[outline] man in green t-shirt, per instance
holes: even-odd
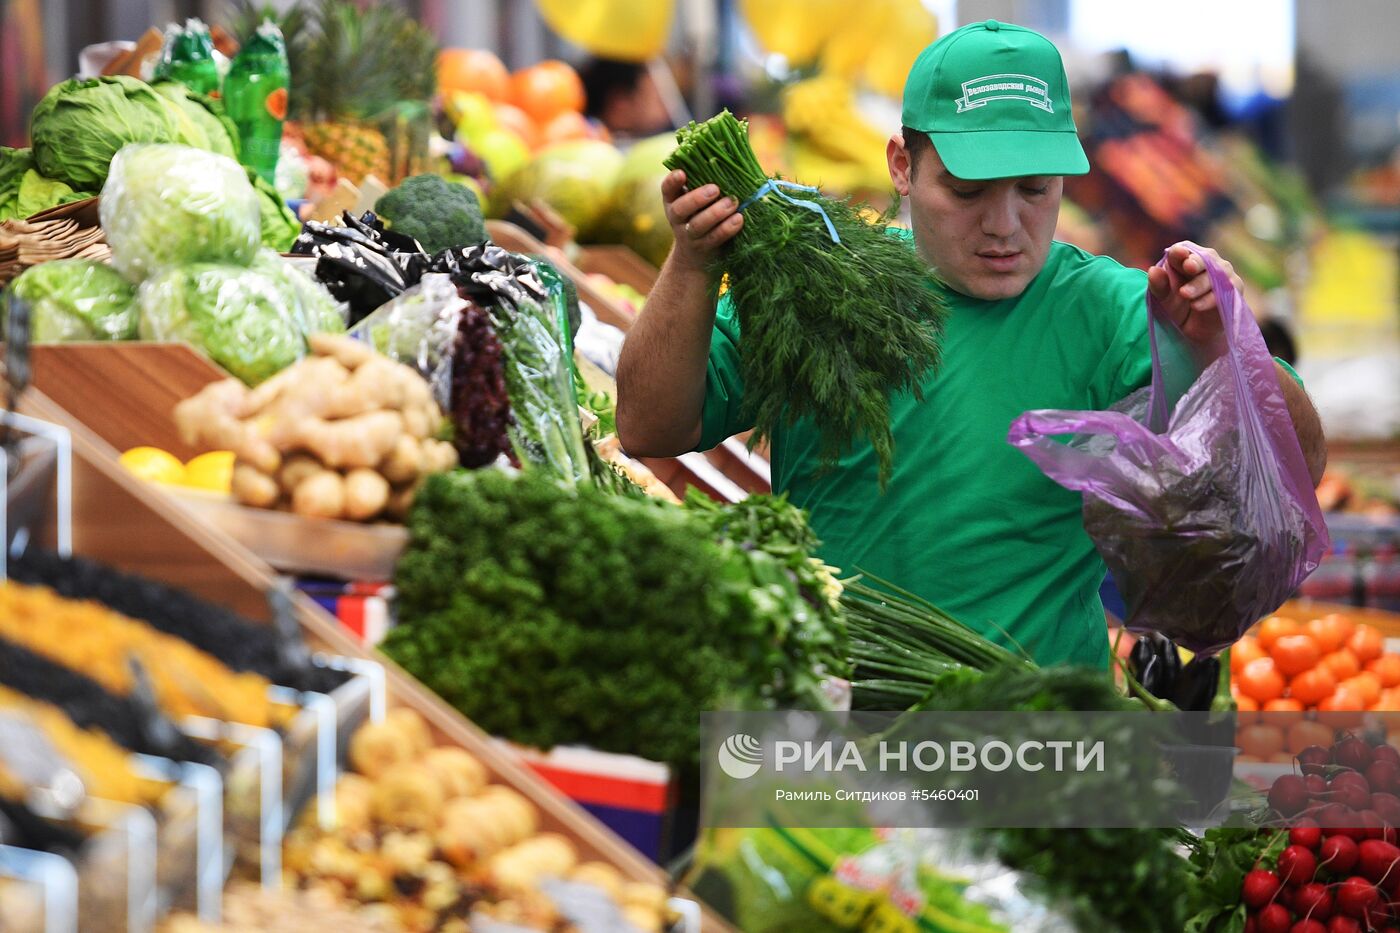
[[[1200,260],[1181,243],[1170,247],[1168,269],[1135,270],[1053,240],[1065,176],[1089,171],[1070,112],[1069,91],[1059,53],[1046,38],[1020,27],[990,21],[962,27],[927,48],[912,67],[903,98],[903,130],[886,145],[891,178],[912,211],[912,243],[944,282],[949,311],[940,368],[925,378],[922,402],[907,393],[891,398],[895,474],[881,494],[875,452],[867,445],[851,451],[833,471],[816,472],[820,426],[802,422],[771,437],[773,487],[809,511],[826,560],[848,573],[865,571],[892,581],[934,602],[994,640],[1023,647],[1039,662],[1105,665],[1109,654],[1099,592],[1105,569],[1082,525],[1080,496],[1053,483],[1006,441],[1011,420],[1031,409],[1102,410],[1151,381],[1145,295],[1151,290],[1201,357],[1218,352],[1222,334],[1215,296]],[[738,361],[741,337],[730,302],[709,303],[705,268],[714,253],[742,229],[743,215],[711,185],[688,192],[682,172],[672,172],[661,188],[677,243],[623,348],[618,370],[617,424],[624,447],[633,454],[667,456],[709,447],[748,428]],[[1318,416],[1291,372],[1281,368],[1279,380],[1315,482],[1326,457]],[[1243,285],[1228,263],[1220,261],[1238,288]]]

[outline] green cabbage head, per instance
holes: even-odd
[[[137,331],[137,317],[133,286],[108,264],[84,259],[60,259],[31,266],[9,286],[12,294],[30,304],[31,338],[34,343],[134,339]]]
[[[113,160],[111,172],[101,194],[100,218],[113,254],[113,264],[132,281],[140,281],[164,268],[195,262],[221,262],[245,266],[250,263],[261,243],[260,200],[243,167],[230,158],[190,147],[177,145],[143,144],[124,147]]]

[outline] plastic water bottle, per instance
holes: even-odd
[[[240,139],[240,161],[270,184],[274,184],[287,105],[289,69],[284,40],[279,28],[272,21],[265,21],[234,57],[224,82],[223,93],[225,109],[238,131]]]

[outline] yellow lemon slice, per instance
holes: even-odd
[[[235,457],[232,451],[215,451],[195,456],[184,466],[182,485],[219,492],[226,492],[230,490]]]
[[[130,449],[121,455],[120,462],[125,468],[138,477],[149,481],[175,484],[180,482],[184,474],[184,467],[180,460],[168,452],[158,448],[143,446]]]

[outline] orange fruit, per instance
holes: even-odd
[[[1390,687],[1382,690],[1380,698],[1373,708],[1374,710],[1384,712],[1400,712],[1400,687]]]
[[[530,149],[538,148],[540,140],[540,129],[533,119],[524,111],[510,103],[497,103],[493,109],[498,125],[517,134]]]
[[[1304,630],[1315,638],[1324,654],[1339,650],[1344,646],[1353,633],[1355,626],[1346,616],[1335,613],[1307,622]]]
[[[572,111],[567,111],[557,115],[544,124],[540,131],[541,148],[552,144],[571,140],[592,138],[593,134],[592,126],[586,118],[579,113]]]
[[[1266,652],[1261,648],[1256,637],[1246,635],[1237,642],[1230,650],[1230,662],[1232,674],[1238,674],[1248,662],[1266,656]]]
[[[1400,655],[1390,653],[1386,653],[1365,665],[1365,670],[1376,674],[1380,679],[1383,686],[1387,688],[1400,686]]]
[[[1266,652],[1270,652],[1274,644],[1282,636],[1302,634],[1302,626],[1294,620],[1279,616],[1271,616],[1260,623],[1257,634],[1259,645]]]
[[[439,51],[437,61],[437,75],[439,91],[445,94],[452,91],[473,92],[480,93],[494,101],[501,101],[506,98],[509,87],[509,72],[499,58],[492,52],[480,49],[454,48],[445,48]]]
[[[1253,755],[1262,759],[1266,759],[1285,750],[1286,737],[1284,731],[1276,726],[1259,724],[1252,724],[1237,731],[1237,746],[1246,754]]]
[[[1362,664],[1380,658],[1384,650],[1384,639],[1376,629],[1365,625],[1358,625],[1347,643],[1347,647]]]
[[[582,112],[585,102],[584,87],[577,73],[566,63],[556,60],[548,60],[516,72],[510,79],[509,101],[524,111],[540,124],[544,124],[559,114],[569,111]]]
[[[1325,656],[1321,659],[1320,664],[1328,669],[1338,681],[1342,681],[1358,674],[1361,670],[1360,661],[1347,647]]]
[[[1348,682],[1342,682],[1337,687],[1333,694],[1318,704],[1318,710],[1325,712],[1359,712],[1367,709],[1365,700],[1355,684]]]
[[[1333,693],[1337,684],[1336,678],[1326,666],[1319,666],[1299,674],[1289,683],[1288,694],[1308,707],[1314,707]]]
[[[1282,696],[1286,687],[1285,678],[1277,669],[1273,660],[1266,657],[1249,662],[1240,674],[1238,679],[1239,689],[1242,694],[1250,697],[1261,704]]]
[[[1277,667],[1285,676],[1292,677],[1314,667],[1323,655],[1317,644],[1311,636],[1304,634],[1282,635],[1275,640],[1269,652]]]
[[[1321,723],[1314,720],[1304,719],[1299,719],[1290,726],[1287,731],[1287,747],[1290,752],[1295,754],[1312,745],[1318,745],[1325,748],[1331,746],[1334,741],[1333,730]]]
[[[1262,711],[1266,713],[1303,713],[1305,708],[1303,703],[1296,699],[1289,697],[1281,697],[1265,702],[1262,707]]]

